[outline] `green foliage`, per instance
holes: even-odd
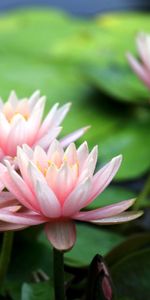
[[[53,287],[51,283],[49,282],[43,282],[45,283],[32,284],[24,283],[22,287],[21,300],[42,300],[40,299],[49,300],[54,300],[53,289]]]
[[[138,251],[128,256],[127,256],[117,263],[112,269],[112,274],[115,286],[117,291],[118,297],[124,296],[125,297],[129,298],[131,300],[141,300],[141,295],[143,299],[148,299],[150,290],[149,284],[150,276],[150,262],[149,258],[150,252],[150,248],[140,251]]]
[[[109,230],[103,229],[96,227],[88,225],[83,224],[79,224],[77,227],[77,240],[75,245],[72,250],[68,252],[65,254],[66,262],[66,263],[72,266],[79,267],[87,266],[90,262],[94,256],[95,254],[99,253],[102,255],[106,255],[113,247],[117,245],[123,241],[123,237],[119,234],[113,232]]]
[[[126,189],[121,187],[115,186],[110,186],[101,194],[88,206],[85,208],[88,210],[90,209],[94,209],[98,208],[102,206],[109,205],[125,200],[130,198],[131,199],[136,197],[135,193],[126,188]]]

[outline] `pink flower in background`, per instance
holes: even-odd
[[[90,211],[80,211],[85,207],[91,203],[108,185],[116,173],[121,163],[122,157],[118,156],[114,158],[94,175],[95,166],[97,161],[97,145],[89,154],[87,143],[83,143],[77,150],[73,143],[69,145],[65,152],[59,142],[54,140],[46,153],[39,145],[33,150],[25,144],[22,149],[18,146],[17,155],[17,160],[19,168],[19,173],[10,165],[9,161],[5,161],[5,165],[0,164],[0,179],[6,187],[18,200],[20,204],[27,209],[26,212],[22,212],[0,211],[0,219],[1,221],[0,230],[10,230],[17,226],[17,229],[21,228],[45,223],[45,231],[48,238],[54,247],[60,250],[66,250],[70,248],[74,245],[76,239],[75,220],[100,224],[111,224],[124,222],[132,220],[140,216],[141,212],[124,212],[134,203],[133,199],[124,201]]]
[[[145,84],[149,89],[150,87],[150,35],[142,33],[140,33],[137,37],[136,43],[137,41],[137,47],[140,58],[141,61],[138,61],[132,54],[128,53],[127,52],[127,57],[130,65],[131,67],[138,76]]]
[[[59,108],[59,103],[55,104],[50,111],[43,122],[42,121],[43,114],[46,100],[45,96],[40,97],[40,92],[36,91],[29,99],[25,98],[25,99],[18,100],[16,93],[12,91],[7,102],[0,101],[0,160],[5,156],[15,157],[18,145],[22,147],[22,144],[28,144],[31,148],[38,144],[42,146],[45,150],[50,144],[59,134],[62,128],[59,126],[63,120],[67,113],[70,107],[70,103],[66,104]],[[62,144],[65,146],[69,143],[77,139],[85,132],[87,128],[82,128],[71,134],[62,140]]]

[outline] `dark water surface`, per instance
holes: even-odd
[[[5,11],[10,9],[14,9],[18,7],[29,6],[50,6],[50,7],[62,9],[76,15],[83,15],[87,16],[89,15],[93,15],[100,12],[127,10],[139,10],[150,11],[150,0],[0,0],[0,11]]]

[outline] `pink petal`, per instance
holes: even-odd
[[[55,126],[56,126],[60,125],[64,119],[70,108],[71,104],[72,103],[68,103],[64,105],[58,109],[55,119],[55,124],[54,122]]]
[[[45,184],[46,182],[45,178],[43,174],[38,168],[32,161],[29,161],[28,168],[28,175],[30,182],[30,187],[32,191],[32,192],[36,194],[36,185],[37,181],[42,182],[40,183]]]
[[[141,34],[138,34],[137,41],[137,45],[140,56],[140,57],[142,60],[146,68],[148,68],[150,71],[150,39],[149,35],[143,33],[139,33]]]
[[[0,111],[0,129],[1,127],[0,134],[0,146],[2,149],[5,154],[6,148],[5,148],[6,146],[7,138],[10,131],[10,125],[3,114]]]
[[[47,134],[43,136],[40,140],[37,140],[35,144],[37,144],[43,148],[43,149],[47,149],[53,140],[56,139],[60,132],[61,132],[62,128],[63,127],[55,127],[51,129],[47,132]]]
[[[18,148],[23,149],[24,152],[27,158],[31,160],[33,159],[33,149],[28,146],[27,144],[23,144],[22,147],[23,148],[18,147]]]
[[[12,180],[16,186],[18,190],[26,200],[26,204],[28,205],[24,205],[28,208],[31,208],[37,210],[38,210],[37,206],[37,202],[35,197],[31,190],[29,188],[27,184],[26,183],[16,171],[10,166],[8,162],[6,162],[7,168],[10,176]]]
[[[30,226],[25,225],[27,226],[23,225],[13,224],[5,222],[0,222],[0,232],[5,231],[15,231],[24,229],[28,227]]]
[[[59,161],[60,166],[61,165],[64,155],[64,151],[62,145],[59,143],[60,142],[54,139],[50,145],[47,152],[47,156],[49,160],[54,162],[55,163],[54,159],[53,159],[55,154],[57,154],[57,155]],[[57,166],[57,161],[56,164]]]
[[[61,213],[61,207],[58,200],[57,199],[55,195],[51,189],[50,189],[46,183],[41,182],[37,180],[36,187],[36,192],[37,198],[41,211],[42,212],[44,216],[51,218],[56,218],[60,217]]]
[[[18,212],[21,208],[21,207],[17,202],[16,204],[12,202],[11,204],[10,202],[10,205],[6,207],[6,206],[1,208],[1,213],[7,213],[8,212],[13,213]]]
[[[97,161],[98,151],[98,146],[95,146],[89,155],[85,163],[85,166],[83,167],[90,169],[90,172],[89,172],[91,176],[93,175],[96,165]],[[92,161],[93,163],[93,167],[91,168],[89,168],[90,162]]]
[[[0,192],[3,190],[5,186],[3,182],[1,180],[0,182]]]
[[[91,181],[88,177],[86,180],[78,185],[77,186],[71,193],[65,201],[63,207],[63,212],[62,210],[63,216],[71,216],[78,212],[79,210],[85,206],[85,201],[86,203],[89,193],[89,191],[91,187]]]
[[[129,52],[127,55],[128,61],[130,65],[134,71],[142,81],[146,84],[149,89],[150,87],[150,71],[149,73],[147,69],[146,71],[146,68],[139,63]]]
[[[57,109],[59,104],[57,102],[51,109],[50,111],[44,120],[39,130],[38,137],[39,138],[40,138],[48,132],[54,125],[54,121],[56,117]]]
[[[3,200],[5,203],[5,201],[9,201],[14,200],[15,196],[14,198],[14,195],[9,192],[5,191],[1,191],[3,192],[0,192],[0,206]]]
[[[106,218],[98,220],[90,221],[93,223],[97,225],[109,225],[113,224],[112,225],[126,222],[134,220],[138,218],[143,215],[143,212],[141,211],[137,211],[139,212],[124,212],[118,215],[108,218]]]
[[[27,136],[27,131],[25,119],[24,121],[23,118],[18,115],[17,117],[16,115],[16,120],[12,127],[11,128],[10,132],[8,136],[6,149],[6,153],[11,156],[15,156],[17,151],[17,146],[21,145],[26,142]]]
[[[98,148],[99,147],[95,146],[89,155],[84,163],[83,167],[83,171],[82,169],[78,180],[80,183],[83,180],[87,177],[92,177],[96,166],[98,152]]]
[[[8,103],[9,101],[11,105],[13,108],[17,108],[16,107],[18,103],[18,98],[15,91],[13,89],[10,93],[8,100]]]
[[[103,191],[109,184],[117,172],[120,166],[122,160],[122,156],[120,155],[116,157],[115,157],[108,163],[95,174],[93,178],[91,192],[86,204],[86,206],[94,200],[99,194],[103,192]]]
[[[76,237],[76,230],[74,222],[73,222],[70,220],[66,221],[61,221],[53,223],[47,223],[45,227],[45,231],[48,239],[50,241],[54,248],[63,251],[71,249],[75,243]]]
[[[66,147],[71,143],[74,142],[78,139],[83,135],[84,135],[86,131],[90,128],[90,126],[86,126],[86,127],[81,128],[74,132],[68,135],[62,139],[60,141],[64,149]]]
[[[29,148],[26,144],[26,148],[24,144],[23,149],[19,147],[17,147],[17,162],[22,176],[24,180],[27,184],[30,188],[31,187],[31,183],[28,172],[28,167],[30,158],[34,159],[33,158],[33,157],[28,158],[27,152],[28,151],[24,150],[24,146],[27,150]],[[32,155],[33,151],[30,153],[30,157]]]
[[[76,148],[74,143],[71,143],[67,148],[64,154],[64,157],[70,165],[76,164],[77,162],[77,153]]]
[[[44,174],[45,169],[49,168],[48,167],[48,161],[46,152],[39,146],[36,146],[34,150],[33,156],[33,160],[34,164],[36,164],[40,169]]]
[[[77,168],[74,168],[74,166],[70,167],[67,163],[63,163],[61,167],[61,168],[58,169],[53,165],[50,166],[47,172],[46,177],[48,184],[52,189],[56,195],[62,205],[65,199],[72,190],[74,187],[76,182],[77,176]]]
[[[7,207],[14,206],[12,205],[17,206],[21,204],[15,199],[4,199],[6,198],[0,200],[0,209],[4,209],[2,208],[6,209],[5,208],[7,209]],[[5,191],[4,193],[6,193]]]
[[[47,220],[47,218],[45,218],[39,215],[23,213],[13,213],[6,210],[0,210],[0,221],[9,222],[7,223],[12,223],[20,225],[25,225],[29,226],[41,224],[46,222]]]
[[[78,160],[79,164],[79,171],[80,173],[82,169],[86,160],[87,160],[89,153],[88,146],[87,142],[83,142],[85,143],[81,144],[77,151]]]
[[[60,205],[55,195],[48,185],[43,175],[36,167],[31,161],[29,164],[29,169],[28,167],[30,179],[32,183],[32,189],[36,196],[37,206],[44,215],[47,215],[52,218],[57,217],[60,215]]]
[[[5,154],[2,148],[0,148],[0,161],[2,161],[5,155]]]
[[[41,97],[43,98],[40,98],[34,107],[32,111],[32,113],[30,117],[27,122],[28,130],[28,137],[27,144],[31,146],[34,144],[37,139],[38,133],[40,126],[43,114],[45,103],[45,97]]]
[[[35,116],[38,116],[39,117],[38,122],[39,125],[40,123],[43,115],[46,99],[46,98],[47,97],[43,96],[39,98],[38,101],[37,100],[32,110],[31,117],[30,119],[32,120],[32,116],[34,120]]]
[[[134,204],[135,200],[136,199],[132,199],[130,200],[126,200],[115,204],[109,205],[104,207],[89,211],[80,212],[75,215],[74,218],[78,220],[90,221],[91,220],[96,220],[98,219],[111,217],[115,215],[119,214],[124,211],[128,209],[128,208]]]
[[[30,111],[31,113],[33,109],[38,100],[39,100],[40,96],[40,91],[38,90],[34,92],[31,96],[28,101],[30,109]]]
[[[29,203],[28,201],[24,196],[14,181],[11,177],[11,176],[8,172],[6,167],[4,165],[0,164],[0,172],[1,178],[0,178],[3,182],[8,190],[16,197],[14,198],[17,198],[22,204],[23,205],[30,209],[32,209],[32,207]]]

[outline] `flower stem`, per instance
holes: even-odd
[[[53,263],[54,281],[54,286],[55,296],[55,300],[64,300],[66,299],[65,295],[64,282],[64,261],[63,252],[58,250],[54,248],[53,249]]]
[[[146,181],[143,189],[139,195],[133,207],[134,209],[138,209],[141,208],[144,201],[150,192],[150,175],[149,175]]]
[[[9,231],[4,233],[2,245],[0,257],[0,290],[2,289],[5,279],[9,265],[10,260],[11,256],[12,247],[13,241],[14,232],[13,231]]]

